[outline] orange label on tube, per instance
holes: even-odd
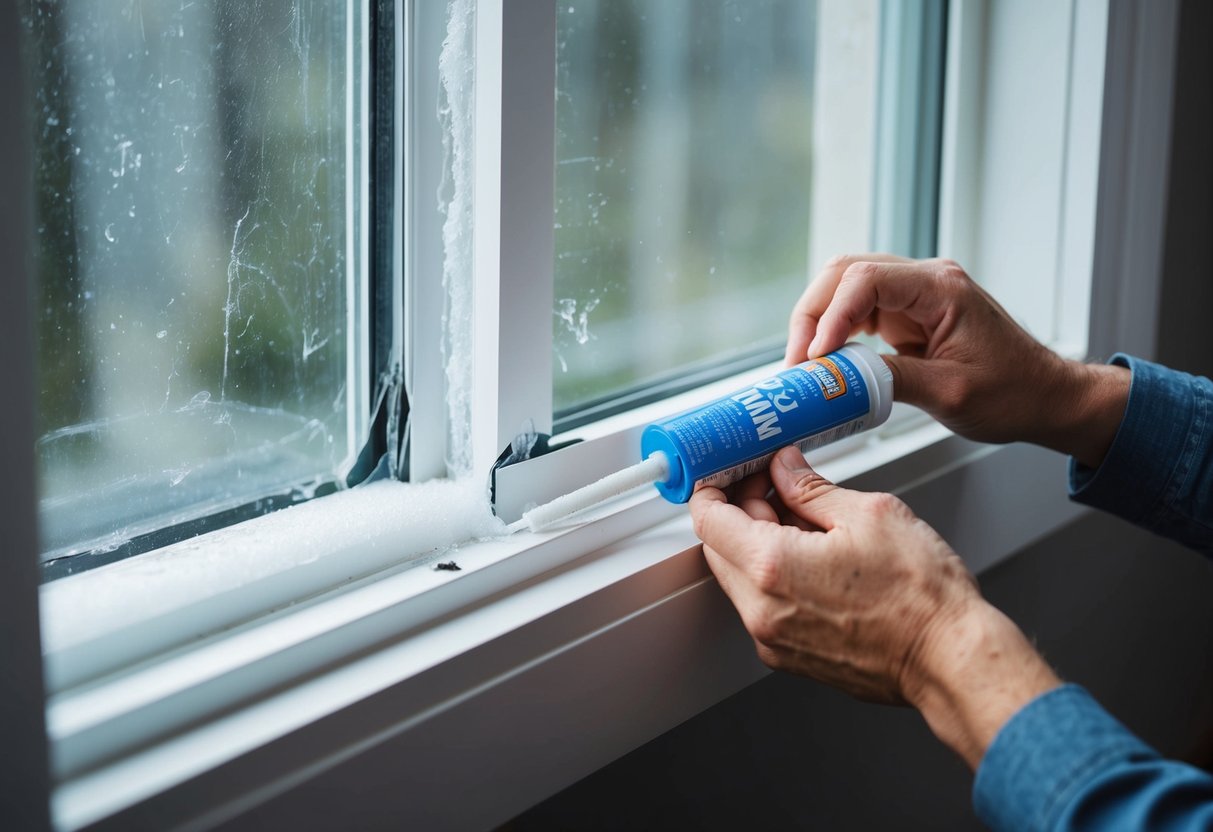
[[[845,377],[836,364],[828,358],[822,357],[811,361],[805,368],[821,387],[824,398],[829,400],[845,394],[848,390]]]

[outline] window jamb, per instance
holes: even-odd
[[[554,233],[556,18],[555,0],[479,0],[476,6],[475,85],[474,328],[471,428],[473,476],[485,478],[506,446],[521,432],[552,433],[552,332]]]
[[[374,221],[370,214],[372,203],[369,178],[373,146],[370,133],[370,78],[372,46],[369,37],[372,4],[348,0],[346,15],[346,167],[349,186],[346,190],[346,289],[347,319],[350,329],[346,359],[347,441],[352,453],[338,469],[339,476],[348,473],[356,463],[359,450],[358,438],[367,436],[371,419],[370,369],[373,365],[370,332],[369,280],[373,279],[370,255],[370,234]],[[353,43],[363,43],[362,50],[353,49]]]
[[[1091,342],[1090,331],[1101,148],[1109,8],[1107,2],[1077,0],[1072,11],[1064,180],[1062,187],[1062,220],[1064,232],[1060,242],[1057,267],[1053,340],[1056,347],[1084,357]]]
[[[441,162],[444,156],[442,128],[438,117],[440,102],[439,51],[445,35],[449,3],[405,0],[397,5],[401,13],[399,47],[404,52],[399,62],[401,143],[404,147],[403,237],[405,293],[405,383],[409,398],[407,453],[407,479],[415,483],[446,475],[448,424],[444,369],[438,357],[442,354],[445,293],[443,282],[443,212],[439,205],[439,193],[444,184]]]
[[[935,252],[940,187],[941,129],[947,61],[948,3],[944,0],[932,0],[912,5],[893,0],[881,0],[880,9],[879,83],[877,96],[876,151],[873,181],[873,250],[918,257],[932,256]]]
[[[1036,0],[1013,10],[1003,4],[981,2],[978,63],[956,71],[983,70],[968,130],[958,135],[958,141],[975,143],[976,153],[968,194],[972,201],[953,206],[951,218],[972,217],[971,249],[961,263],[1027,329],[1047,344],[1057,342],[1058,320],[1056,304],[1061,280],[1087,277],[1060,274],[1061,252],[1077,229],[1067,227],[1065,212],[1094,204],[1094,194],[1068,193],[1067,166],[1073,155],[1068,127],[1076,92],[1087,96],[1100,90],[1076,90],[1074,77],[1076,8],[1088,0],[1068,0],[1064,3]],[[1083,333],[1064,339],[1069,342],[1086,340]],[[941,249],[941,255],[956,256],[953,252]]]
[[[1036,10],[1014,12],[982,0],[950,2],[949,29],[938,252],[959,261],[1041,340],[1069,357],[1085,357],[1088,348],[1093,296],[1099,292],[1094,267],[1097,189],[1100,178],[1106,40],[1109,35],[1109,4],[1104,0],[1069,0],[1064,4],[1041,2]],[[1034,81],[1044,94],[1034,96],[1033,106],[1054,109],[1060,116],[1044,125],[1010,120],[1024,106],[1017,99]],[[1027,171],[1010,187],[987,181],[1002,174],[998,167]],[[1052,51],[1025,35],[1029,28],[1065,48]],[[1048,26],[1026,25],[1037,14],[1054,18]],[[1102,188],[1112,181],[1104,175]],[[1001,161],[991,168],[991,157]]]
[[[941,135],[941,154],[937,251],[962,263],[974,263],[976,242],[975,210],[978,196],[982,89],[984,85],[983,49],[986,23],[986,3],[961,1],[949,3],[947,50]]]

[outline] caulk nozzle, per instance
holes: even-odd
[[[635,488],[668,479],[670,467],[669,460],[664,452],[657,451],[641,462],[603,477],[599,480],[530,510],[523,514],[522,518],[507,526],[507,533],[511,534],[524,529],[538,531],[572,515],[592,507]]]

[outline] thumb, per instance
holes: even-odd
[[[855,494],[830,482],[812,469],[795,445],[780,450],[773,460],[770,470],[772,484],[786,508],[801,518],[827,531],[846,515],[846,506]]]
[[[932,380],[932,360],[902,355],[881,355],[883,359],[890,369],[893,377],[893,392],[895,400],[922,407],[930,404],[938,394],[932,395],[933,391],[938,391],[939,384]]]

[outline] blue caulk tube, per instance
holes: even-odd
[[[863,344],[851,343],[834,352],[787,369],[723,398],[647,426],[641,437],[641,457],[647,460],[660,451],[668,461],[668,475],[655,483],[658,490],[669,502],[687,503],[697,486],[723,487],[757,471],[765,470],[775,452],[793,443],[804,452],[882,424],[891,412],[893,395],[891,371],[879,355]]]
[[[675,503],[687,503],[697,486],[722,487],[765,468],[776,451],[794,443],[804,452],[881,424],[889,417],[893,398],[892,374],[882,359],[868,347],[853,342],[832,353],[782,371],[733,394],[647,426],[641,440],[642,461],[524,513],[523,517],[507,526],[508,534],[525,529],[537,531],[629,490],[654,482],[664,498]]]

